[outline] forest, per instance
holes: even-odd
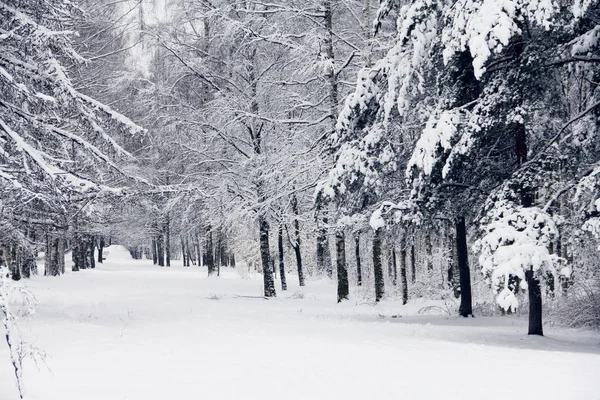
[[[7,345],[0,352],[0,381],[12,379],[22,399],[29,360],[43,358],[45,350],[32,347],[33,338],[53,332],[44,312],[69,315],[71,303],[104,309],[104,319],[133,299],[115,300],[142,287],[151,274],[157,274],[156,291],[139,292],[149,302],[162,303],[161,290],[182,301],[176,308],[205,307],[193,299],[195,281],[204,297],[231,305],[231,320],[237,303],[248,313],[286,320],[286,303],[318,319],[321,314],[373,324],[400,319],[440,323],[432,314],[442,314],[462,336],[484,328],[505,336],[508,324],[521,324],[512,341],[527,339],[531,348],[595,354],[596,358],[571,361],[599,373],[600,297],[600,2],[589,0],[0,0],[0,308]],[[548,348],[539,339],[550,329],[560,338],[575,335],[568,347]],[[597,383],[580,375],[582,392],[567,398],[592,399],[600,390]],[[358,394],[315,392],[313,398],[358,398]],[[153,399],[152,393],[129,397],[114,392],[97,398]],[[215,398],[259,398],[251,391],[219,395]],[[497,398],[469,391],[448,398]],[[55,392],[51,400],[83,398]],[[416,393],[414,398],[439,398],[440,393]],[[0,383],[0,399],[13,394]],[[381,393],[377,398],[398,398],[401,393]],[[41,322],[35,322],[34,308],[41,307]],[[176,399],[195,398],[183,389]],[[115,293],[105,274],[114,274]],[[446,340],[443,331],[425,333]],[[98,301],[86,304],[87,291]],[[330,334],[343,335],[335,326]]]

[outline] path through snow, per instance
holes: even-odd
[[[302,399],[506,399],[518,395],[523,398],[556,399],[600,399],[600,336],[595,333],[546,328],[547,338],[526,336],[526,321],[518,317],[465,319],[439,316],[413,316],[423,303],[404,305],[391,300],[374,307],[356,300],[336,306],[334,284],[326,280],[308,282],[302,300],[292,275],[290,289],[271,301],[260,298],[262,283],[260,277],[242,280],[236,272],[226,268],[220,278],[206,278],[205,268],[158,268],[145,261],[132,261],[116,252],[95,270],[82,271],[55,278],[35,277],[26,283],[39,301],[37,314],[19,321],[24,339],[47,353],[46,366],[25,361],[27,400],[93,400]],[[0,345],[0,400],[17,399],[5,345]]]

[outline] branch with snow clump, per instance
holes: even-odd
[[[398,203],[394,203],[389,201],[384,201],[372,214],[369,221],[369,224],[374,231],[376,231],[386,226],[386,219],[390,217],[390,213],[394,211],[393,218],[395,223],[411,220],[415,223],[415,217],[408,211],[415,210],[415,205],[412,201],[404,200]]]

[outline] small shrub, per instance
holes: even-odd
[[[575,328],[584,328],[600,330],[600,279],[596,279],[585,283],[576,283],[568,290],[568,296],[564,299],[560,299],[555,309],[551,312],[549,320],[555,324]]]
[[[304,299],[305,296],[303,292],[299,290],[297,290],[288,298],[293,299]]]

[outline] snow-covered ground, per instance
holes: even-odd
[[[258,275],[244,280],[235,270],[224,269],[221,277],[207,278],[205,268],[176,266],[161,269],[146,261],[134,261],[124,252],[113,246],[105,263],[94,270],[82,271],[55,278],[35,277],[26,283],[39,302],[35,316],[18,319],[22,336],[28,343],[46,353],[45,362],[25,361],[24,373],[27,400],[80,400],[293,399],[505,399],[514,397],[536,399],[600,399],[600,334],[547,327],[545,337],[527,337],[525,320],[519,317],[462,319],[458,317],[415,315],[426,303],[416,301],[404,306],[391,299],[375,306],[355,294],[352,300],[340,305],[335,304],[335,285],[327,280],[311,281],[300,291],[294,276],[288,278],[290,289],[271,301],[260,297],[263,283]],[[18,399],[6,345],[0,343],[0,400]]]

